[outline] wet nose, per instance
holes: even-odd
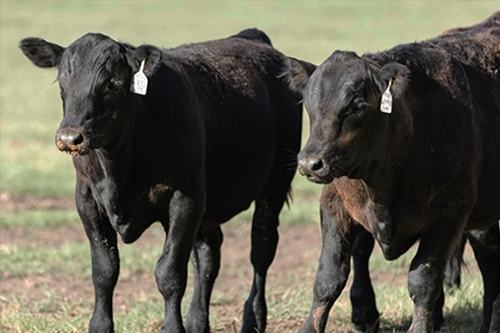
[[[306,176],[324,177],[324,176],[328,175],[329,171],[328,172],[328,167],[321,158],[313,156],[307,155],[299,155],[298,160],[298,168],[301,175]]]
[[[84,141],[84,137],[80,129],[72,128],[60,128],[56,134],[56,144],[59,150],[64,151],[74,151],[80,148]]]

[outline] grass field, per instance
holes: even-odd
[[[12,1],[0,0],[0,332],[81,332],[86,330],[92,307],[92,293],[88,247],[72,203],[74,176],[70,158],[55,149],[54,135],[62,116],[55,70],[39,70],[23,56],[17,46],[21,38],[33,36],[66,45],[88,32],[101,32],[119,40],[135,44],[147,43],[166,47],[228,36],[248,27],[259,27],[269,35],[275,47],[291,56],[319,63],[337,49],[348,49],[359,53],[381,50],[400,43],[420,40],[437,35],[448,28],[480,22],[499,8],[496,1],[44,1]],[[294,202],[290,210],[284,210],[280,251],[271,272],[269,287],[270,332],[295,332],[307,315],[319,251],[318,216],[318,195],[321,188],[298,177],[294,182]],[[116,297],[115,320],[118,332],[156,332],[160,324],[162,305],[152,274],[163,240],[154,227],[138,244],[121,247],[123,266]],[[249,283],[248,248],[237,248],[240,242],[248,239],[248,220],[251,212],[246,212],[227,228],[223,267],[213,301],[212,321],[215,332],[234,332],[239,326],[240,314]],[[405,277],[411,254],[389,264],[377,252],[370,262],[380,309],[383,313],[382,329],[388,332],[405,331],[411,317],[411,304],[407,295]],[[466,257],[469,269],[465,274],[463,287],[448,297],[446,304],[447,332],[476,332],[480,319],[482,285],[469,252]],[[344,293],[335,306],[330,317],[329,332],[351,332],[348,296]]]

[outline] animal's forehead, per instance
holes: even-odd
[[[315,71],[306,89],[306,94],[305,103],[307,108],[317,108],[325,104],[341,104],[360,88],[360,85],[368,79],[370,74],[366,65],[361,60],[354,60],[341,63],[327,63],[323,64],[319,71]]]
[[[72,71],[78,68],[85,68],[98,66],[110,61],[112,62],[120,59],[120,44],[105,35],[99,34],[87,34],[74,42],[64,51],[62,62],[62,70]]]
[[[369,75],[367,66],[361,59],[357,59],[340,63],[330,62],[325,63],[323,70],[319,73],[321,76],[321,81],[319,83],[328,87],[335,87],[339,90],[348,89],[352,85],[361,80],[365,80]]]

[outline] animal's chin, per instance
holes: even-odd
[[[73,156],[71,157],[83,156],[88,154],[89,153],[89,149],[86,149],[82,148],[80,149],[62,150],[61,151],[67,154]]]
[[[306,175],[307,180],[317,184],[328,184],[332,182],[334,178],[334,177],[329,175],[329,176],[320,177],[311,175],[307,176]]]

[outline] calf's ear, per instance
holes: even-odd
[[[19,46],[24,55],[36,65],[36,66],[44,68],[50,68],[59,66],[65,48],[56,44],[48,42],[40,38],[26,38],[20,41]]]
[[[397,63],[390,63],[383,66],[380,70],[377,78],[376,83],[381,93],[382,93],[386,90],[391,80],[391,88],[390,90],[393,96],[397,98],[403,94],[409,82],[410,78],[410,70],[405,66],[401,64]]]
[[[162,53],[160,49],[154,46],[150,45],[142,45],[127,53],[127,61],[132,70],[133,74],[134,73],[138,72],[142,61],[144,61],[144,67],[143,71],[146,76],[150,77],[157,71],[160,66],[162,59]]]
[[[292,91],[296,92],[303,96],[303,92],[305,88],[310,77],[316,68],[317,66],[311,63],[297,59],[292,57],[288,57],[285,70],[284,75]]]

